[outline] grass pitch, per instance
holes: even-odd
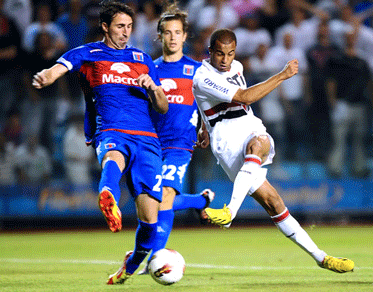
[[[107,230],[59,232],[5,233],[0,234],[0,291],[8,292],[21,291],[86,291],[90,292],[115,291],[192,291],[215,292],[249,291],[373,291],[373,226],[321,227],[304,227],[316,243],[330,255],[350,258],[355,261],[356,267],[353,273],[339,274],[319,268],[312,258],[279,232],[276,227],[243,228],[234,226],[225,231],[213,226],[200,229],[177,229],[172,232],[167,247],[178,250],[184,257],[187,265],[184,277],[180,282],[170,286],[163,286],[157,283],[149,276],[135,276],[123,285],[109,286],[105,284],[108,275],[115,272],[121,264],[126,251],[133,248],[135,230],[124,230],[114,234]]]

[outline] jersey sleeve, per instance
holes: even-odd
[[[69,71],[74,72],[79,71],[79,70],[83,63],[84,59],[84,53],[85,51],[83,46],[76,48],[69,51],[63,54],[57,61],[57,63],[59,63],[67,67]]]
[[[221,75],[215,74],[208,76],[204,74],[200,74],[194,81],[196,83],[196,87],[197,91],[203,95],[207,99],[216,101],[227,102],[231,102],[234,96],[240,87],[237,85],[230,83]]]

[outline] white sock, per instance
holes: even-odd
[[[252,173],[259,169],[261,164],[261,160],[258,156],[250,154],[245,156],[245,162],[235,178],[231,200],[227,207],[231,210],[232,217],[232,221],[236,217],[237,213],[241,206],[254,181],[255,178]]]
[[[313,257],[318,264],[322,263],[323,260],[326,255],[324,251],[320,250],[307,233],[299,224],[296,219],[291,216],[287,208],[281,214],[274,216],[270,216],[277,227],[285,236],[289,238],[299,246],[304,249],[307,253]]]

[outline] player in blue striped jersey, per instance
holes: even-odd
[[[121,213],[117,205],[120,198],[120,189],[119,184],[122,174],[126,174],[128,187],[135,201],[139,222],[136,234],[134,251],[126,254],[124,262],[120,269],[108,278],[107,284],[120,284],[127,280],[136,270],[152,248],[156,238],[157,220],[159,205],[162,199],[162,165],[160,144],[149,114],[150,103],[156,112],[163,114],[168,111],[168,104],[153,62],[148,55],[137,49],[128,47],[127,43],[132,31],[134,12],[121,1],[110,0],[103,2],[100,14],[100,23],[104,36],[103,41],[87,44],[69,51],[57,60],[57,64],[36,74],[33,80],[34,87],[42,88],[51,84],[69,71],[78,72],[86,100],[85,131],[87,145],[94,145],[102,171],[99,186],[99,206],[111,230],[115,233],[122,228]]]
[[[183,54],[183,45],[186,40],[188,27],[187,18],[187,13],[178,9],[177,4],[171,4],[162,15],[158,23],[158,33],[162,44],[163,56],[154,61],[164,91],[169,103],[169,111],[164,115],[151,110],[151,116],[160,140],[162,148],[163,170],[163,197],[158,216],[157,240],[150,255],[149,260],[155,252],[165,247],[173,225],[174,211],[182,209],[193,208],[201,210],[207,207],[215,195],[211,190],[207,189],[198,194],[181,194],[185,174],[192,156],[194,142],[197,138],[196,131],[198,120],[198,109],[192,91],[193,76],[201,63],[193,60]],[[148,274],[147,266],[138,274]]]

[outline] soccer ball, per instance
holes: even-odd
[[[174,250],[165,248],[158,251],[153,255],[149,263],[149,272],[153,279],[157,282],[163,285],[170,285],[180,281],[183,276],[185,269],[185,260],[181,254]]]

